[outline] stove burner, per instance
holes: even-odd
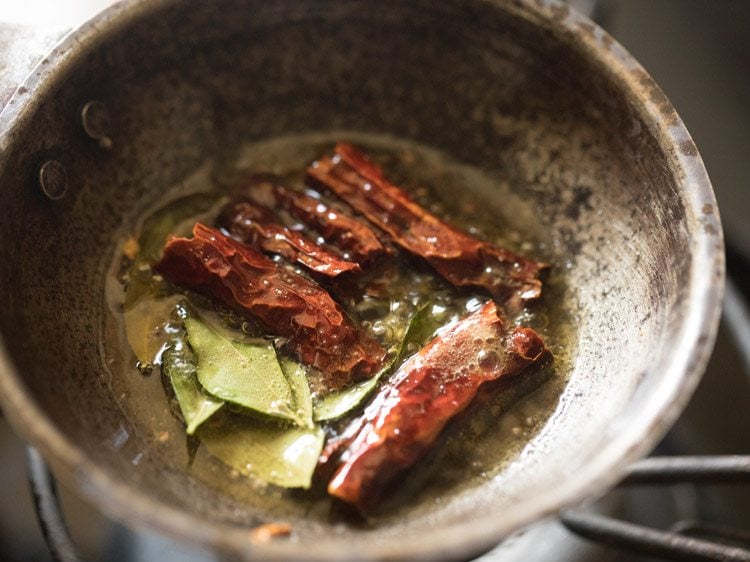
[[[578,509],[563,511],[560,517],[563,524],[571,531],[585,538],[628,552],[677,560],[705,560],[750,561],[750,533],[725,527],[690,521],[681,521],[672,526],[671,531],[663,531]],[[634,464],[620,485],[670,485],[684,482],[706,484],[750,483],[750,455],[728,455],[724,456],[689,456],[653,457]]]

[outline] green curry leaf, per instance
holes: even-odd
[[[215,195],[201,193],[189,195],[169,204],[153,213],[143,224],[138,241],[138,252],[128,271],[123,306],[126,336],[138,360],[143,364],[152,363],[156,354],[167,341],[168,337],[162,330],[164,322],[179,297],[175,296],[163,298],[166,284],[158,277],[154,276],[151,264],[160,258],[163,247],[169,234],[187,234],[194,221],[196,214],[207,211],[218,200]]]
[[[217,196],[205,193],[196,193],[185,196],[162,207],[149,216],[142,225],[138,239],[138,252],[128,273],[128,281],[124,298],[124,310],[128,310],[145,298],[152,298],[158,295],[163,288],[163,284],[154,278],[151,265],[160,259],[165,242],[170,234],[181,235],[188,235],[193,225],[204,215],[209,216],[217,203]]]
[[[181,299],[179,294],[164,298],[144,298],[128,309],[124,310],[123,317],[127,339],[137,359],[143,364],[153,363],[157,354],[172,337],[163,329],[175,306]]]
[[[448,318],[448,315],[444,308],[436,306],[431,303],[427,303],[419,308],[410,319],[409,324],[399,347],[398,354],[395,361],[399,363],[408,356],[413,354],[421,349],[427,343],[431,340],[438,329],[443,326]]]
[[[187,427],[186,432],[191,436],[199,426],[221,408],[224,402],[204,393],[197,380],[197,370],[194,355],[184,341],[175,339],[165,351],[162,357],[162,367],[173,388]]]
[[[286,426],[271,422],[237,416],[233,416],[222,423],[203,425],[199,431],[199,437],[210,453],[224,463],[244,473],[253,475],[265,481],[279,486],[291,488],[309,488],[324,442],[324,433],[320,427],[304,428]]]
[[[329,394],[318,401],[314,404],[314,420],[319,422],[337,419],[351,411],[361,403],[373,390],[378,384],[381,378],[389,371],[393,364],[393,360],[388,363],[381,371],[371,378],[353,385],[343,390]]]
[[[320,422],[339,418],[351,411],[364,401],[378,385],[381,379],[385,376],[410,353],[419,349],[428,341],[445,320],[444,315],[433,310],[433,305],[428,303],[417,310],[412,317],[401,341],[393,356],[377,374],[371,378],[353,385],[344,390],[326,395],[314,404],[314,420]]]
[[[150,265],[146,262],[142,261],[136,261],[129,270],[127,276],[128,280],[125,290],[123,308],[126,313],[131,310],[143,301],[157,298],[162,291],[163,284],[154,279],[153,272]]]
[[[217,196],[206,193],[193,193],[185,196],[162,207],[149,216],[143,223],[138,240],[139,251],[136,260],[152,263],[160,259],[167,238],[171,233],[180,236],[189,235],[195,222],[199,219],[198,215],[205,213],[210,210],[217,200]]]
[[[312,398],[307,378],[307,374],[304,367],[298,363],[286,357],[282,357],[279,361],[281,368],[289,383],[294,399],[294,407],[295,421],[299,427],[313,427],[313,407]]]
[[[190,317],[184,320],[189,342],[197,359],[197,377],[202,387],[210,394],[220,399],[259,413],[296,422],[295,398],[287,378],[281,369],[273,346],[269,344],[258,344],[233,341],[218,333],[198,319]]]

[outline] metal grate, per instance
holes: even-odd
[[[561,512],[560,519],[567,529],[580,536],[631,553],[658,557],[673,560],[707,560],[750,561],[750,531],[691,520],[679,521],[667,530],[660,530],[579,509]],[[632,466],[619,486],[670,486],[686,483],[706,486],[750,484],[750,455],[727,455],[723,456],[676,456],[648,458]],[[750,367],[750,314],[744,297],[730,277],[727,282],[724,306],[724,321],[732,333],[745,368]]]
[[[691,521],[680,521],[667,530],[658,530],[579,509],[572,509],[562,512],[560,518],[565,527],[580,536],[630,553],[660,557],[671,560],[714,560],[750,562],[750,533],[737,529]],[[669,485],[688,483],[707,485],[712,484],[750,484],[750,456],[729,455],[725,456],[695,456],[653,457],[634,464],[619,486],[644,485]]]
[[[29,477],[36,515],[46,543],[53,559],[59,562],[75,562],[80,560],[77,550],[70,536],[57,494],[55,481],[53,476],[41,455],[34,447],[27,447],[27,456]]]
[[[671,560],[720,560],[736,562],[750,562],[750,535],[747,531],[693,521],[680,521],[668,530],[658,530],[579,509],[569,509],[560,514],[560,518],[565,527],[579,536],[629,553],[653,556]],[[750,484],[750,456],[729,456],[651,457],[633,465],[620,486],[645,485],[670,485],[682,483],[707,484]],[[77,562],[80,558],[69,534],[58,498],[54,479],[40,454],[34,448],[28,447],[29,474],[38,521],[52,557],[59,562]]]

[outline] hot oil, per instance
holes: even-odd
[[[385,170],[386,176],[433,212],[476,235],[534,259],[551,263],[542,299],[507,320],[512,323],[531,327],[541,334],[554,356],[554,361],[543,368],[500,383],[494,396],[479,407],[472,407],[455,421],[429,458],[418,464],[370,523],[399,517],[406,511],[428,509],[496,475],[531,442],[553,413],[570,369],[576,331],[567,307],[564,261],[550,251],[555,247],[553,233],[538,232],[532,203],[518,200],[507,182],[460,163],[441,152],[391,137],[344,132],[284,137],[240,147],[218,163],[210,163],[143,212],[144,217],[176,198],[179,192],[207,191],[217,199],[254,173],[269,172],[285,178],[293,187],[302,188],[305,167],[342,139],[363,147]],[[122,274],[121,256],[115,256],[107,296],[112,311],[104,347],[112,374],[112,388],[126,416],[138,430],[141,442],[148,443],[147,453],[160,462],[189,474],[234,501],[275,517],[331,517],[331,505],[319,485],[311,491],[286,490],[262,483],[220,463],[188,437],[156,367],[148,377],[138,371],[124,332],[121,311],[122,289],[117,277]],[[478,292],[456,291],[417,260],[404,257],[399,268],[368,274],[373,294],[365,297],[343,295],[339,300],[349,314],[386,347],[398,341],[409,317],[427,301],[437,308],[448,322],[478,308],[488,297]],[[205,210],[186,221],[210,219]],[[134,223],[131,233],[137,233],[138,224]]]

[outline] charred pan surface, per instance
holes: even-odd
[[[288,228],[280,223],[272,211],[260,205],[244,200],[230,202],[223,207],[218,219],[218,225],[226,230],[236,239],[246,244],[259,247],[267,252],[280,255],[307,268],[312,272],[329,277],[335,277],[343,273],[361,271],[359,264],[345,259],[333,253],[302,234]]]
[[[513,297],[525,302],[541,295],[540,273],[546,266],[513,253],[503,248],[477,239],[438,218],[413,201],[404,191],[387,180],[378,166],[349,144],[337,143],[333,156],[327,156],[313,163],[307,170],[307,179],[314,186],[332,192],[390,236],[399,247],[428,261],[438,273],[456,287],[481,287],[501,302]]]
[[[355,418],[339,440],[327,445],[320,462],[340,462],[328,486],[329,494],[365,510],[373,506],[401,472],[411,466],[427,452],[450,420],[466,408],[475,396],[483,383],[516,374],[550,356],[542,338],[529,328],[519,327],[508,329],[498,316],[496,305],[492,301],[446,330],[400,367],[359,418]]]
[[[196,224],[192,239],[172,237],[166,244],[163,258],[154,268],[175,284],[200,292],[224,305],[260,320],[271,333],[288,338],[288,344],[302,362],[321,371],[330,390],[340,389],[350,382],[367,378],[375,373],[381,365],[385,354],[380,346],[352,323],[326,290],[308,279],[281,266],[251,247],[242,244],[207,226]]]

